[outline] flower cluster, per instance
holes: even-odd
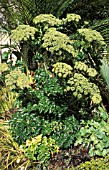
[[[67,35],[56,30],[56,28],[49,28],[47,32],[45,34],[43,38],[44,42],[42,45],[45,49],[46,47],[46,50],[51,52],[52,54],[54,53],[60,55],[61,55],[63,50],[68,52],[69,53],[73,55],[71,56],[75,56],[75,52],[76,54],[74,47],[71,45],[70,45],[72,42]]]
[[[81,20],[81,16],[76,14],[67,14],[67,17],[64,19],[61,20],[65,22],[69,22],[73,21],[74,23],[74,21],[79,22]]]
[[[21,72],[20,69],[16,69],[16,70],[9,71],[11,72],[5,76],[5,80],[6,86],[10,88],[11,89],[16,89],[14,88],[18,87],[22,89],[25,87],[29,87],[30,81],[28,77],[27,78],[26,74]]]
[[[57,62],[57,63],[53,65],[53,67],[52,71],[56,74],[58,74],[59,78],[60,77],[66,78],[67,76],[72,74],[72,67],[69,65],[65,63],[59,62]]]
[[[15,42],[17,43],[23,40],[26,41],[31,37],[33,40],[34,38],[34,36],[37,30],[37,29],[28,25],[20,25],[14,30],[12,30],[11,35],[11,39]]]
[[[89,82],[87,78],[85,78],[82,74],[76,73],[75,73],[73,77],[72,77],[68,80],[68,84],[69,84],[65,90],[66,91],[71,91],[73,92],[73,96],[78,97],[76,98],[80,99],[84,96],[83,95],[87,96],[91,96],[90,97],[93,103],[98,104],[102,101],[100,94],[100,92],[97,86],[93,83]]]
[[[74,68],[78,70],[86,72],[90,77],[95,77],[97,75],[97,71],[93,68],[89,68],[84,62],[78,61],[79,62],[75,62],[75,64]]]
[[[84,37],[86,38],[84,39],[90,43],[94,41],[95,41],[101,44],[101,45],[105,45],[105,44],[104,40],[102,36],[98,31],[87,28],[81,28],[83,29],[78,29],[79,34],[83,36]]]
[[[3,72],[7,71],[8,69],[8,65],[5,63],[1,63],[0,66],[0,73]]]
[[[51,14],[41,14],[37,16],[36,16],[33,21],[35,24],[39,24],[42,23],[46,24],[50,26],[59,25],[61,24],[61,20],[57,19],[56,17]]]

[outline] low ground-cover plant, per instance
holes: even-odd
[[[41,136],[43,135],[39,135],[35,137],[30,140],[26,140],[26,144],[24,145],[19,146],[22,147],[23,150],[24,148],[25,156],[28,158],[33,161],[35,161],[40,164],[48,163],[46,162],[51,159],[54,154],[54,153],[58,153],[59,147],[55,144],[55,140],[51,138],[43,137]]]
[[[84,147],[88,147],[89,149],[89,153],[90,157],[97,156],[106,156],[109,152],[109,120],[109,116],[106,112],[106,111],[101,108],[100,107],[100,111],[98,116],[98,118],[96,114],[95,118],[96,116],[96,119],[94,119],[86,121],[82,120],[80,124],[80,129],[77,135],[77,138],[75,144],[77,146],[79,144],[83,146]],[[94,114],[96,113],[97,115],[96,111]]]
[[[108,170],[109,166],[109,156],[107,156],[104,158],[93,159],[90,161],[86,161],[86,162],[81,164],[75,168],[74,167],[70,169],[73,170]]]

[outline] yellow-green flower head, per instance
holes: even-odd
[[[72,74],[72,70],[73,68],[69,65],[65,63],[59,62],[57,62],[57,63],[53,65],[53,67],[52,71],[60,77],[66,78],[67,76]]]
[[[25,87],[29,87],[30,81],[28,77],[27,77],[25,73],[23,73],[18,69],[14,70],[13,69],[10,73],[5,76],[5,80],[6,86],[10,87],[12,89],[16,88],[16,86],[20,87],[22,89]]]
[[[5,63],[1,63],[0,66],[0,72],[4,72],[8,70],[8,65]]]
[[[84,37],[85,37],[86,40],[90,43],[93,41],[97,41],[98,42],[102,45],[105,45],[104,39],[100,33],[99,31],[98,33],[98,31],[86,28],[81,28],[83,29],[78,29],[79,34],[80,34]]]
[[[70,44],[72,44],[72,42],[68,36],[67,35],[56,30],[56,28],[49,28],[44,35],[43,39],[44,41],[45,42],[41,45],[45,48],[46,48],[46,50],[51,52],[52,54],[56,53],[55,54],[61,55],[62,51],[63,50],[67,51],[73,55],[71,56],[75,56],[75,52],[76,54],[74,47]]]
[[[78,70],[83,71],[87,73],[88,73],[89,76],[94,77],[97,75],[97,71],[93,68],[88,68],[88,67],[84,62],[78,61],[76,62],[75,63],[74,68]]]
[[[92,101],[94,104],[98,104],[101,103],[102,99],[100,95],[101,94],[94,94],[92,97]]]
[[[85,22],[84,20],[84,24],[87,25],[90,23],[86,21]]]
[[[61,23],[61,20],[57,19],[56,17],[51,14],[41,14],[37,16],[33,19],[33,22],[36,24],[44,23],[46,25],[47,24],[51,26],[58,25],[62,24]]]
[[[78,99],[82,98],[83,95],[87,96],[88,94],[90,95],[90,99],[94,102],[93,103],[99,104],[100,103],[102,99],[101,100],[100,92],[97,86],[96,85],[96,84],[89,82],[89,80],[81,74],[77,73],[75,73],[73,77],[69,78],[68,83],[67,81],[68,85],[65,90],[66,91],[72,91],[74,96],[78,98]]]
[[[19,25],[17,28],[11,31],[11,38],[14,42],[18,43],[18,42],[23,40],[26,41],[31,37],[33,40],[34,38],[34,36],[37,30],[37,29],[28,25]]]
[[[65,22],[69,21],[68,22],[74,21],[79,22],[81,20],[81,16],[76,14],[67,14],[67,17],[64,19],[62,20]]]
[[[88,68],[87,72],[89,76],[94,77],[97,75],[97,71],[93,68]]]
[[[25,74],[26,73],[21,73],[17,80],[17,86],[21,88],[22,89],[25,87],[29,87],[30,82],[29,79]]]
[[[77,61],[79,62],[75,62],[75,64],[74,68],[80,70],[87,71],[88,70],[88,66],[83,62]]]

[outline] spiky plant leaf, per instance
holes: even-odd
[[[104,58],[102,61],[101,72],[101,74],[106,82],[107,84],[108,90],[109,88],[109,65]]]
[[[8,129],[9,129],[8,124],[9,123],[5,121],[0,119],[0,167],[2,170],[11,169],[9,168],[17,170],[21,168],[22,167],[26,168],[24,169],[26,170],[28,166],[29,165],[31,164],[29,159],[26,158],[25,155],[22,150],[14,140],[11,135],[11,134]]]

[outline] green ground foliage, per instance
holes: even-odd
[[[108,170],[109,168],[109,156],[104,157],[106,158],[100,158],[95,160],[93,159],[89,162],[88,160],[87,162],[80,164],[77,168],[73,168],[70,170]]]

